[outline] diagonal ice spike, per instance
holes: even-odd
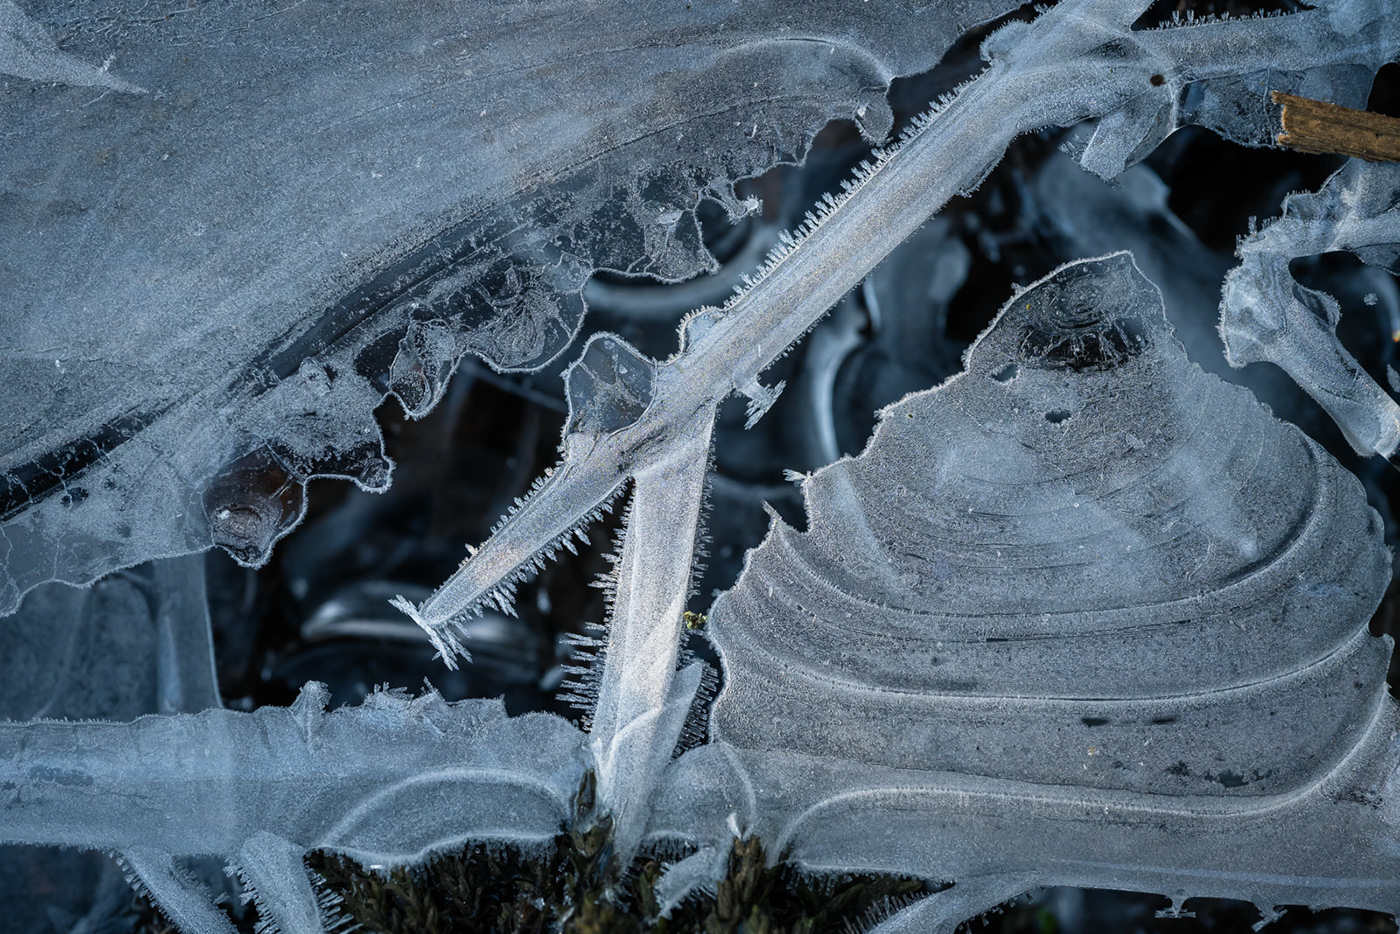
[[[417,608],[400,596],[392,602],[425,630],[450,667],[455,667],[454,655],[467,655],[453,631],[454,622],[478,613],[481,606],[489,600],[506,610],[510,605],[509,595],[516,583],[532,571],[538,555],[564,545],[580,526],[601,514],[621,488],[627,477],[613,455],[619,446],[608,437],[589,456],[561,465],[427,601]]]
[[[571,416],[561,464],[442,589],[421,607],[395,602],[426,629],[443,655],[462,652],[450,624],[499,590],[508,595],[535,555],[552,551],[640,469],[670,451],[678,430],[697,412],[758,384],[758,377],[889,253],[954,196],[977,187],[1016,136],[1048,125],[1069,126],[1086,119],[1123,114],[1111,124],[1132,146],[1114,144],[1107,129],[1088,151],[1089,166],[1103,172],[1142,157],[1142,146],[1176,126],[1178,115],[1170,102],[1189,86],[1221,81],[1227,89],[1242,75],[1271,73],[1284,83],[1310,69],[1363,63],[1376,69],[1400,48],[1400,24],[1377,0],[1338,4],[1268,20],[1215,22],[1183,28],[1134,30],[1131,25],[1148,6],[1147,0],[1065,0],[1030,23],[1011,23],[983,44],[988,69],[915,123],[902,139],[859,167],[854,178],[780,242],[748,283],[723,309],[701,308],[683,325],[682,352],[658,367],[613,335],[597,334],[567,375]],[[1148,106],[1160,96],[1165,110]]]

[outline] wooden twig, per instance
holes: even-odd
[[[1400,161],[1400,119],[1274,91],[1270,93],[1273,101],[1283,106],[1281,117],[1284,132],[1275,137],[1277,143],[1303,152],[1353,156],[1369,161]]]

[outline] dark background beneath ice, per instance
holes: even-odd
[[[1148,162],[1108,185],[1082,171],[1059,151],[1063,132],[1023,137],[978,192],[951,205],[841,303],[765,381],[787,380],[787,390],[757,427],[745,432],[743,400],[731,400],[720,417],[709,513],[710,554],[691,608],[700,612],[737,577],[745,550],[757,544],[767,527],[766,502],[794,526],[804,523],[800,495],[783,471],[805,472],[862,449],[879,407],[936,384],[960,369],[960,355],[1010,293],[1070,259],[1126,248],[1164,293],[1170,318],[1193,360],[1214,373],[1248,385],[1281,416],[1297,423],[1362,478],[1395,546],[1400,487],[1388,465],[1355,457],[1327,418],[1279,372],[1265,366],[1229,371],[1215,329],[1219,284],[1250,216],[1272,217],[1286,192],[1317,187],[1340,163],[1330,157],[1238,148],[1205,131],[1187,128],[1171,137]],[[242,709],[289,702],[307,679],[329,683],[334,704],[357,702],[376,683],[414,688],[427,679],[449,698],[503,696],[511,713],[541,708],[576,715],[561,697],[570,635],[603,618],[602,594],[589,585],[604,570],[610,535],[593,535],[594,548],[552,564],[520,592],[517,619],[490,612],[471,629],[473,663],[448,672],[414,625],[386,603],[397,592],[418,600],[443,580],[533,479],[554,462],[565,410],[560,372],[569,355],[537,374],[499,375],[467,358],[433,413],[411,421],[391,399],[377,413],[396,467],[390,491],[372,495],[339,480],[312,483],[308,515],[261,570],[246,569],[217,549],[204,555],[218,686],[226,705]],[[701,215],[706,243],[724,268],[709,281],[671,286],[601,274],[589,285],[584,333],[615,331],[654,357],[671,353],[680,316],[703,301],[720,296],[823,191],[834,188],[869,151],[853,124],[834,123],[819,136],[802,168],[779,168],[746,185],[763,203],[763,213],[732,226],[716,205]],[[1162,898],[1057,890],[995,918],[989,930],[1246,930],[1258,917],[1248,905],[1204,904],[1196,921],[1155,920]],[[1342,304],[1341,340],[1382,385],[1400,332],[1400,291],[1391,277],[1342,257],[1326,256],[1295,264],[1300,282],[1332,293]],[[109,932],[132,930],[151,918],[124,907],[132,898],[102,857],[44,853],[30,856],[24,885],[37,896],[33,912],[18,904],[0,930],[67,931],[86,908],[49,912],[42,893],[118,899]],[[933,73],[897,82],[890,96],[898,125],[974,68],[975,41],[966,41]],[[1293,912],[1272,930],[1395,930],[1393,922],[1357,913]],[[10,686],[11,699],[27,691],[34,708],[9,713],[84,716],[83,709],[40,709],[40,699],[63,696],[63,665],[86,671],[93,660],[70,656],[55,664],[54,683]],[[1400,115],[1400,66],[1387,66],[1372,93],[1371,109]],[[136,569],[92,591],[111,604],[127,599],[150,569]],[[150,671],[156,662],[118,644],[104,660]],[[96,699],[92,704],[145,710],[161,701],[153,697]],[[1372,629],[1395,632],[1394,599],[1388,596]],[[62,585],[47,585],[28,599],[54,601]],[[714,662],[702,636],[689,638],[690,650]],[[132,677],[129,692],[157,691],[158,683]]]

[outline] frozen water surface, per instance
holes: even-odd
[[[892,76],[928,69],[961,31],[1015,5],[1004,0],[887,8],[877,17],[847,5],[636,5],[365,3],[329,10],[301,4],[150,5],[129,12],[101,4],[6,2],[0,9],[0,240],[5,246],[1,356],[8,388],[0,413],[0,518],[5,547],[0,610],[12,609],[22,592],[49,578],[84,584],[113,568],[218,544],[253,564],[301,517],[306,478],[331,474],[380,490],[391,480],[372,411],[389,392],[415,417],[431,409],[460,356],[475,352],[496,368],[534,368],[562,351],[580,324],[583,282],[595,266],[674,280],[713,266],[691,213],[703,195],[742,213],[731,182],[801,153],[814,133],[832,117],[856,117],[873,140],[885,136],[891,119],[882,91]]]
[[[321,931],[337,919],[299,863],[311,847],[399,866],[475,839],[541,846],[558,832],[585,771],[592,770],[620,860],[656,843],[696,848],[668,869],[658,895],[669,905],[714,882],[732,834],[752,834],[814,871],[894,871],[953,883],[880,928],[940,931],[1038,884],[1246,898],[1266,912],[1295,901],[1396,910],[1395,708],[1384,685],[1391,644],[1366,631],[1391,560],[1360,484],[1313,441],[1186,359],[1154,286],[1122,251],[1067,264],[1010,300],[965,358],[965,372],[886,408],[867,448],[804,479],[809,529],[775,522],[710,622],[726,676],[706,744],[671,761],[704,678],[679,641],[698,559],[716,413],[729,395],[747,396],[750,427],[780,400],[772,366],[863,279],[869,314],[893,291],[866,276],[957,194],[977,189],[1016,137],[1045,126],[1082,126],[1066,147],[1085,170],[1119,177],[1187,123],[1255,147],[1273,141],[1276,90],[1358,105],[1400,38],[1387,3],[1335,0],[1293,15],[1135,29],[1142,0],[1066,0],[984,39],[985,70],[916,121],[779,243],[730,301],[687,315],[674,356],[655,360],[618,334],[594,333],[563,372],[568,415],[558,461],[439,589],[422,602],[395,599],[451,665],[466,654],[464,621],[488,603],[509,612],[517,586],[614,506],[624,515],[586,731],[542,712],[509,718],[500,702],[375,691],[360,705],[329,711],[315,683],[291,707],[221,710],[209,669],[209,627],[197,576],[161,561],[83,592],[42,588],[8,624],[25,675],[8,691],[0,843],[107,849],[184,931],[224,932],[230,923],[184,868],[196,856],[228,861],[282,931]],[[391,479],[372,409],[391,393],[414,418],[428,413],[464,353],[502,369],[537,369],[566,350],[580,326],[583,282],[598,267],[674,281],[713,266],[692,213],[703,196],[743,213],[732,182],[795,154],[830,117],[851,115],[871,142],[889,134],[888,79],[930,67],[962,32],[1011,8],[985,0],[923,7],[753,6],[418,5],[146,7],[135,13],[69,3],[0,4],[0,242],[5,242],[0,430],[4,607],[51,579],[84,584],[114,569],[218,544],[253,565],[302,517],[306,479],[333,474],[380,491]],[[1288,259],[1338,248],[1393,267],[1393,172],[1351,166],[1240,248],[1243,264],[1227,285],[1222,332],[1234,362],[1272,358],[1313,387],[1358,448],[1390,455],[1387,398],[1354,378],[1325,296],[1287,285]],[[1118,228],[1169,214],[1138,174],[1124,181],[1142,200],[1092,232],[1097,212],[1061,213],[1082,255],[1108,252]],[[848,304],[801,390],[821,396],[862,331]],[[835,455],[835,429],[821,419],[812,449]],[[1166,284],[1197,305],[1209,284]]]
[[[1400,270],[1400,168],[1392,164],[1372,164],[1353,159],[1316,193],[1298,193],[1286,198],[1282,216],[1241,242],[1238,250],[1242,263],[1226,279],[1221,306],[1220,330],[1230,362],[1236,366],[1268,360],[1283,369],[1330,414],[1355,450],[1364,454],[1378,454],[1400,465],[1400,407],[1361,366],[1336,336],[1341,310],[1335,297],[1296,283],[1288,266],[1293,259],[1331,252],[1349,251],[1366,263],[1393,272]],[[1396,334],[1377,334],[1374,338],[1396,340]]]

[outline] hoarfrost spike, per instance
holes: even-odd
[[[785,381],[780,381],[770,388],[762,386],[756,379],[743,386],[740,390],[748,399],[745,428],[750,429],[767,413],[785,388]]]
[[[184,934],[236,934],[236,930],[228,917],[214,905],[210,892],[177,866],[170,854],[151,847],[133,846],[121,851],[116,861],[128,874],[129,881],[155,903],[166,918]]]
[[[696,413],[667,458],[636,477],[617,575],[616,599],[610,621],[606,659],[590,733],[590,746],[598,763],[599,798],[614,815],[617,851],[627,858],[641,841],[654,786],[683,729],[704,666],[692,664],[680,679],[676,675],[682,618],[689,589],[714,417],[713,408]]]

